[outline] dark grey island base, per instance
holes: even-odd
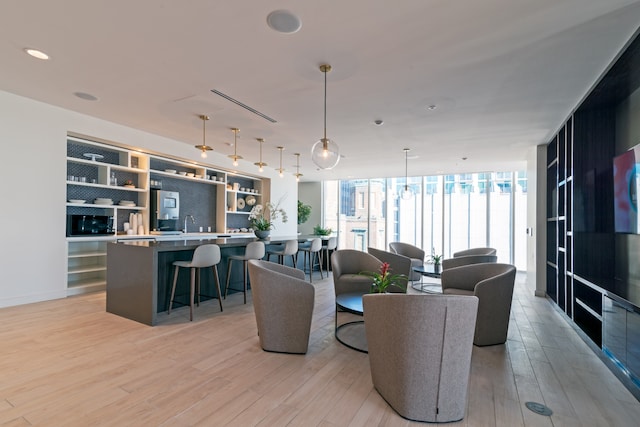
[[[243,254],[247,243],[258,240],[254,238],[217,238],[219,239],[158,241],[137,241],[108,243],[107,255],[106,311],[114,314],[152,326],[157,323],[157,313],[166,311],[173,274],[172,263],[177,260],[190,260],[196,247],[205,244],[216,244],[220,246],[222,259],[218,267],[221,284],[224,293],[224,283],[227,272],[227,260],[230,255]],[[189,285],[189,274],[181,272],[177,285],[175,301],[188,305]],[[217,297],[211,269],[202,271],[201,294]],[[242,263],[232,263],[232,281],[229,288],[242,289]],[[300,236],[264,239],[265,245],[278,244],[289,239],[307,239]]]

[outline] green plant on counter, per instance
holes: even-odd
[[[309,218],[311,211],[311,206],[303,203],[299,200],[298,201],[298,224],[302,224],[306,222]]]
[[[327,236],[331,234],[332,233],[332,229],[330,228],[326,228],[326,229],[319,225],[318,225],[314,227],[313,231],[314,235],[323,236]]]

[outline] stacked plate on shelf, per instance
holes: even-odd
[[[122,199],[119,203],[120,206],[131,207],[135,207],[136,205],[137,204],[133,201],[123,200]]]
[[[94,204],[101,205],[113,205],[113,200],[109,198],[97,198],[94,200]]]
[[[70,204],[71,203],[79,204],[83,204],[87,201],[83,199],[69,199]]]

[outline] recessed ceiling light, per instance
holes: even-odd
[[[98,98],[88,93],[82,92],[74,92],[74,95],[81,99],[90,101],[94,101],[98,100]]]
[[[267,22],[270,28],[278,32],[287,34],[294,33],[300,30],[301,26],[301,22],[299,18],[291,12],[286,10],[277,10],[270,13],[267,17]]]
[[[48,54],[39,50],[30,48],[25,48],[24,51],[29,55],[35,58],[43,60],[47,60],[50,58]]]
[[[429,105],[427,107],[428,110],[432,111],[437,109],[437,105],[433,104]]]
[[[380,119],[378,119],[374,121],[374,125],[375,123],[378,127],[379,126],[383,125],[384,121]]]

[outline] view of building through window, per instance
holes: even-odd
[[[405,182],[405,178],[383,178],[337,181],[327,181],[323,182],[324,204],[324,226],[338,232],[338,247],[366,251],[369,246],[387,250],[389,242],[400,241],[413,244],[422,248],[428,253],[443,254],[445,258],[451,257],[454,252],[468,248],[489,246],[497,249],[499,262],[512,263],[520,270],[526,270],[526,243],[525,239],[527,178],[525,172],[494,172],[469,174],[411,177]],[[411,198],[401,197],[406,183],[412,193]]]

